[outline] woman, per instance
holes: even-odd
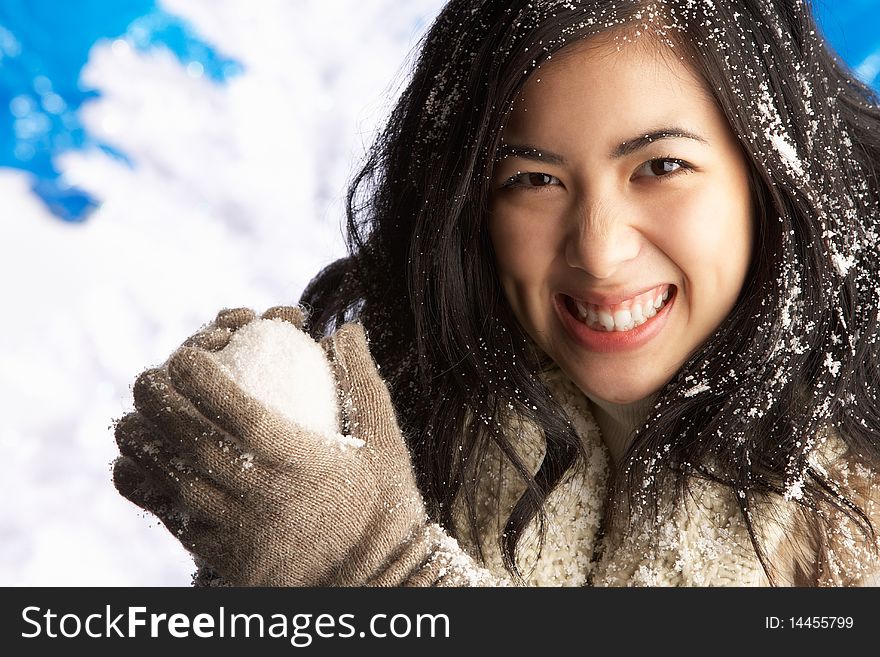
[[[878,583],[876,475],[880,462],[877,343],[880,116],[874,96],[829,53],[802,1],[756,0],[741,3],[612,1],[484,2],[452,0],[429,31],[413,76],[349,194],[350,257],[332,264],[312,281],[300,302],[310,310],[309,329],[331,356],[340,386],[353,402],[345,414],[375,455],[344,462],[363,487],[332,501],[329,525],[347,528],[323,542],[336,546],[315,564],[288,565],[321,542],[307,519],[263,549],[264,521],[252,523],[238,541],[220,539],[219,516],[245,513],[187,498],[168,471],[174,457],[211,471],[223,457],[195,458],[187,416],[214,417],[231,442],[302,445],[305,434],[280,423],[267,429],[257,421],[263,410],[191,348],[142,378],[135,392],[139,412],[121,423],[117,487],[189,539],[188,547],[233,583],[464,584],[511,582],[552,585],[849,585]],[[286,508],[283,526],[302,508],[319,506],[279,457],[261,484],[243,482],[231,471],[222,485],[271,509]],[[193,341],[217,351],[254,316],[237,310]],[[363,325],[394,409],[354,326],[341,326],[355,318]],[[190,530],[175,513],[198,506],[201,530]],[[316,481],[332,480],[334,493],[343,489],[330,456]],[[162,436],[158,459],[137,448],[145,436]],[[274,579],[264,564],[281,560],[285,575]],[[272,310],[301,327],[294,309]],[[400,451],[395,414],[411,456]],[[210,400],[236,398],[231,409]],[[236,565],[216,565],[232,552]]]

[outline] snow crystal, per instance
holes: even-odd
[[[777,151],[791,166],[799,174],[803,174],[803,168],[795,148],[786,138],[778,134],[773,134],[771,138],[773,144]]]
[[[849,271],[855,263],[855,258],[853,255],[846,257],[836,251],[831,254],[831,259],[834,266],[840,276],[843,277],[847,276]]]
[[[823,364],[827,367],[832,376],[836,376],[841,366],[841,362],[834,359],[832,354],[829,352],[826,353],[826,358]]]
[[[364,446],[365,441],[362,439],[336,432],[334,435],[325,435],[326,439],[325,444],[341,447],[352,447],[359,448]]]
[[[761,97],[758,103],[758,112],[765,131],[765,136],[782,159],[788,166],[791,172],[800,178],[805,175],[804,167],[792,142],[787,135],[780,115],[777,109],[772,95],[767,83],[763,82],[760,86]]]
[[[254,454],[250,452],[247,452],[241,455],[241,466],[242,470],[250,470],[253,466],[253,462]]]
[[[683,393],[685,397],[689,398],[710,390],[710,386],[704,383],[702,383],[694,386],[687,390]]]
[[[796,481],[790,482],[783,494],[784,499],[789,500],[797,500],[803,498],[803,489],[804,483],[802,479],[797,479]]]

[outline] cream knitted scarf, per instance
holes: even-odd
[[[539,552],[536,521],[528,528],[517,547],[517,563],[529,586],[763,586],[770,584],[758,560],[732,492],[716,483],[698,480],[693,487],[694,494],[676,508],[669,508],[651,531],[600,537],[600,526],[606,500],[610,457],[584,394],[557,368],[545,375],[546,385],[568,414],[583,443],[587,459],[571,470],[546,501],[545,540]],[[505,458],[497,450],[489,455],[477,484],[477,519],[486,567],[499,575],[504,574],[499,538],[512,508],[526,487]],[[784,554],[783,540],[798,517],[793,502],[780,502],[766,517],[774,519],[756,526],[763,547],[771,556]],[[534,425],[519,424],[517,449],[522,461],[536,473],[544,453],[544,438]],[[460,499],[455,514],[459,536],[467,537]],[[783,582],[792,576],[788,564],[778,570]],[[461,538],[463,547],[475,554],[474,546]],[[844,566],[838,563],[836,575],[842,579]]]

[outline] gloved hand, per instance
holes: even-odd
[[[233,333],[256,318],[248,309],[221,311],[214,323],[188,340],[163,366],[145,371],[134,383],[135,412],[120,419],[115,433],[122,456],[114,463],[114,482],[121,495],[158,516],[196,558],[229,585],[298,586],[353,585],[475,586],[507,584],[476,565],[440,527],[428,522],[407,449],[396,422],[389,394],[371,358],[362,328],[350,323],[320,342],[330,361],[337,384],[346,439],[307,430],[264,405],[235,383],[211,354],[227,345]],[[284,320],[301,329],[304,314],[297,308],[277,307],[264,313],[263,318]]]

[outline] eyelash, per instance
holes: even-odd
[[[541,172],[520,172],[506,180],[502,185],[502,189],[522,189],[534,191],[540,190],[544,187],[553,186],[548,183],[544,185],[533,185],[522,182],[526,177],[533,176],[542,176],[558,181],[560,180],[555,176]],[[693,167],[687,162],[683,160],[669,156],[665,157],[654,158],[643,163],[637,170],[637,172],[655,163],[664,162],[675,164],[678,168],[663,175],[659,175],[645,176],[659,180],[674,177],[679,174],[685,174],[693,171]]]
[[[522,172],[510,177],[502,184],[502,188],[505,189],[517,188],[531,190],[538,190],[549,185],[533,185],[523,182],[524,179],[530,176],[542,176],[553,179],[557,181],[560,180],[557,177],[540,172]]]
[[[679,168],[663,175],[648,176],[657,180],[673,177],[679,174],[690,173],[693,169],[692,165],[685,161],[671,156],[665,156],[667,157],[654,158],[642,164],[637,171],[639,171],[648,166],[657,162],[668,162],[678,165]]]

